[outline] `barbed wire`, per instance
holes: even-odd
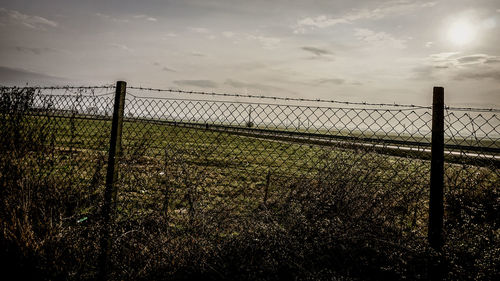
[[[498,108],[486,108],[468,107],[455,107],[445,106],[445,110],[456,111],[467,111],[486,112],[492,112],[499,113],[500,111],[500,109]]]
[[[356,102],[333,100],[323,99],[299,98],[261,95],[230,93],[222,93],[202,91],[175,89],[164,89],[158,88],[129,86],[127,89],[147,91],[158,92],[165,92],[183,94],[228,97],[261,99],[286,101],[309,102],[328,103],[350,105],[364,106],[393,107],[416,108],[423,109],[431,109],[433,106],[427,106],[411,104],[383,103]],[[88,86],[23,86],[8,86],[0,85],[0,89],[5,90],[24,88],[28,88],[38,90],[83,90],[106,89],[115,89],[115,84],[106,84],[108,85]],[[451,111],[464,111],[487,112],[500,113],[500,108],[461,107],[445,106],[445,109]],[[140,96],[129,93],[127,94],[136,98],[163,99],[170,99],[165,97]],[[106,92],[108,93],[97,94],[93,94],[93,96],[103,96],[112,94],[112,92]]]
[[[30,89],[42,94],[42,91],[50,91],[50,93],[43,93],[43,95],[51,96],[56,97],[71,97],[76,95],[79,96],[100,97],[114,94],[115,85],[101,85],[99,86],[25,86],[21,87],[17,86],[0,86],[0,91],[10,91],[19,89],[24,90]],[[57,92],[55,93],[52,91],[64,91],[64,93]],[[96,90],[100,90],[101,93],[96,94]],[[114,91],[105,91],[103,94],[102,90],[113,90]]]
[[[250,98],[267,99],[289,101],[332,103],[350,105],[375,106],[381,106],[399,107],[412,108],[431,109],[433,106],[428,106],[409,104],[385,103],[354,102],[334,100],[320,99],[298,98],[270,96],[246,94],[228,93],[222,93],[199,91],[175,89],[170,89],[150,88],[129,86],[128,89],[148,91],[164,92],[184,94],[209,95],[210,96],[236,97],[243,98]],[[459,107],[454,107],[446,106],[446,110],[463,111],[497,112],[500,112],[500,109],[492,108]],[[169,98],[159,97],[143,96],[139,98],[165,99]],[[135,97],[140,97],[135,95],[128,93]]]
[[[8,89],[6,90],[13,89],[25,89],[46,90],[65,90],[86,89],[108,89],[115,88],[115,84],[107,84],[109,85],[89,86],[6,86],[0,85],[0,89]]]
[[[221,93],[189,90],[171,89],[148,88],[142,87],[136,87],[132,86],[126,88],[130,89],[148,91],[164,92],[184,94],[204,95],[213,96],[233,97],[240,98],[251,98],[264,99],[275,100],[290,101],[309,102],[332,103],[349,105],[376,106],[406,107],[415,108],[423,108],[430,109],[430,106],[426,106],[410,104],[382,103],[355,102],[342,101],[336,100],[318,99],[285,97],[273,96],[257,95],[247,94],[225,93]],[[142,97],[145,98],[155,98],[157,99],[162,97]]]

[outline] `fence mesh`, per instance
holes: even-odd
[[[399,276],[423,276],[416,261],[412,266],[396,255],[418,256],[418,245],[424,244],[427,233],[432,108],[428,106],[355,103],[334,101],[148,89],[130,86],[127,90],[120,162],[117,216],[113,228],[113,278],[122,279],[159,275],[173,278],[187,274],[210,272],[217,278],[237,275],[244,271],[257,278],[274,274],[298,274],[310,278],[319,278],[323,271],[310,271],[314,264],[322,263],[342,273],[342,262],[321,260],[322,254],[332,260],[332,253],[345,253],[342,247],[349,243],[372,243],[374,238],[379,240],[385,267]],[[23,251],[37,251],[56,260],[71,253],[65,263],[54,266],[82,279],[95,277],[104,182],[115,87],[1,88],[1,183],[3,189],[1,215],[5,241],[24,241]],[[471,235],[492,241],[487,248],[478,248],[475,258],[487,259],[498,247],[498,218],[494,214],[498,208],[498,189],[500,138],[499,110],[490,110],[447,107],[445,113],[445,181],[446,231],[450,241],[469,239]],[[408,246],[403,250],[390,248],[399,242]],[[452,277],[461,277],[464,273],[457,269]],[[23,225],[18,218],[30,220]]]
[[[100,207],[103,201],[104,179],[109,141],[110,116],[109,106],[112,102],[113,87],[95,87],[91,88],[0,88],[0,136],[1,149],[0,158],[1,214],[3,254],[8,256],[2,262],[5,268],[17,268],[25,274],[34,274],[26,278],[40,278],[39,272],[22,270],[26,260],[17,260],[13,257],[22,256],[38,261],[41,272],[49,268],[54,272],[67,272],[72,276],[91,279],[97,265],[94,261],[98,253]]]

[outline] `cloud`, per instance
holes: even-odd
[[[199,57],[203,57],[206,56],[202,53],[198,52],[190,52],[191,57],[192,56]]]
[[[443,53],[432,54],[425,60],[428,60],[431,65],[440,65],[447,64],[451,61],[449,60],[459,54],[459,52],[441,52]]]
[[[483,62],[486,64],[500,63],[500,57],[498,56],[494,57],[490,57]]]
[[[176,70],[166,67],[164,67],[163,66],[162,71],[171,72],[176,72]]]
[[[386,47],[390,47],[398,49],[402,49],[406,48],[406,40],[396,38],[389,34],[385,32],[376,32],[368,29],[358,28],[354,32],[354,36],[359,40],[367,42],[371,44],[382,45]]]
[[[177,72],[176,70],[165,66],[162,67],[162,64],[156,61],[152,63],[154,66],[161,67],[161,70],[167,72]]]
[[[213,40],[217,38],[213,33],[212,31],[206,28],[202,27],[188,27],[187,29],[192,32],[197,33],[201,35],[204,35],[206,39]]]
[[[371,9],[366,9],[354,10],[336,17],[332,17],[324,15],[320,15],[315,17],[306,17],[299,20],[297,22],[293,27],[295,33],[304,33],[308,30],[314,29],[331,27],[340,24],[349,24],[359,20],[377,20],[393,15],[404,14],[419,9],[432,7],[436,5],[436,2],[426,2],[422,3],[415,1],[396,0],[386,2],[375,8]]]
[[[333,26],[342,23],[347,23],[350,21],[346,18],[329,18],[325,15],[321,15],[313,18],[310,17],[304,18],[298,21],[296,27],[295,25],[294,33],[304,33],[306,30],[306,28],[324,28]]]
[[[429,63],[430,64],[436,67],[441,67],[445,66],[450,67],[466,66],[471,65],[476,65],[491,64],[495,63],[500,62],[500,56],[493,56],[485,54],[473,54],[462,56],[458,56],[461,54],[457,52],[447,52],[443,53],[439,53],[430,55],[428,59]]]
[[[442,53],[431,54],[429,57],[434,60],[440,60],[447,59],[456,55],[460,54],[460,52],[440,52]]]
[[[282,88],[276,87],[270,85],[255,83],[249,83],[231,79],[227,79],[224,83],[225,84],[238,89],[252,89],[264,91],[284,91]]]
[[[484,63],[488,57],[487,55],[483,54],[473,54],[475,55],[470,55],[457,58],[456,61],[461,64],[480,63]]]
[[[334,78],[336,77],[332,78],[325,78],[313,81],[312,84],[315,85],[329,84],[340,85],[352,85],[359,86],[364,84],[358,81],[349,81],[345,79],[339,78]]]
[[[428,48],[432,47],[434,44],[434,42],[429,42],[431,41],[425,43],[425,47]]]
[[[193,86],[203,88],[217,88],[218,86],[219,85],[215,82],[211,80],[174,80],[173,83],[180,86]]]
[[[60,77],[53,76],[41,73],[35,72],[20,68],[15,68],[0,66],[0,82],[6,84],[15,85],[19,86],[26,83],[30,83],[31,85],[40,84],[44,85],[58,83],[63,83],[67,82],[67,79]]]
[[[130,48],[127,45],[115,43],[112,43],[108,45],[114,48],[120,49],[124,51],[131,52],[134,50]]]
[[[424,66],[419,66],[412,69],[413,77],[413,79],[420,80],[425,80],[434,79],[435,71],[436,70],[435,67],[428,65],[422,65]]]
[[[496,63],[500,62],[500,56],[492,56],[484,54],[474,54],[472,55],[464,56],[456,58],[456,62],[461,65],[468,64],[489,64]]]
[[[57,22],[38,16],[24,14],[14,10],[9,10],[4,8],[0,8],[0,24],[5,25],[20,25],[31,29],[44,30],[48,27],[52,27],[53,28],[58,26]]]
[[[28,47],[16,46],[15,49],[19,52],[32,54],[37,55],[39,55],[47,53],[52,53],[59,52],[59,50],[54,49],[50,48],[46,48]]]
[[[462,72],[454,76],[455,81],[456,80],[464,80],[471,79],[475,80],[492,79],[498,81],[500,81],[500,70],[489,70],[487,71],[482,71],[480,72],[476,71],[472,71]]]
[[[260,43],[263,48],[268,49],[273,49],[277,47],[277,46],[281,41],[281,39],[275,37],[257,36],[253,35],[249,35],[248,34],[247,39],[252,40],[254,40]]]
[[[132,20],[143,20],[152,22],[156,22],[159,20],[156,18],[148,15],[142,14],[134,15],[130,15],[119,17],[115,17],[111,15],[107,14],[99,13],[100,12],[94,14],[96,15],[96,16],[102,19],[114,22],[121,23],[127,23],[131,21]]]
[[[450,69],[455,67],[455,64],[453,62],[460,53],[458,52],[443,52],[429,55],[424,61],[423,65],[418,66],[412,69],[413,74],[415,79],[419,80],[423,80],[436,79],[436,76],[439,75],[446,74]]]
[[[330,55],[334,54],[332,52],[328,50],[315,47],[311,47],[305,46],[300,48],[303,50],[309,52],[315,55],[316,56],[321,56]]]
[[[207,34],[211,32],[206,28],[200,27],[199,27],[188,27],[188,31],[189,30],[196,33]]]
[[[319,84],[334,84],[338,85],[346,83],[344,79],[336,78],[329,78],[327,79],[321,79],[316,82]]]
[[[414,68],[413,71],[416,75],[416,78],[425,79],[435,78],[436,75],[445,75],[455,80],[461,81],[470,79],[475,80],[487,79],[500,80],[500,70],[495,64],[500,62],[500,56],[493,56],[485,54],[477,54],[461,55],[457,52],[444,52],[430,55],[425,61],[424,65]]]
[[[236,35],[234,34],[236,33],[228,31],[224,31],[223,33],[222,31],[222,35],[227,38],[231,38]]]
[[[149,21],[155,22],[158,21],[157,18],[152,17],[147,15],[141,14],[139,15],[134,15],[133,18],[138,19],[143,19]]]
[[[95,13],[96,16],[102,19],[114,22],[118,22],[123,23],[129,22],[129,20],[127,19],[121,18],[117,18],[107,14],[99,13]]]

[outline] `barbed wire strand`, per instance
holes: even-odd
[[[415,108],[424,109],[431,109],[433,106],[427,106],[411,104],[383,103],[356,102],[322,99],[300,98],[273,96],[247,94],[227,93],[222,93],[201,91],[174,89],[163,89],[157,88],[129,86],[127,89],[156,92],[165,92],[181,94],[213,96],[225,97],[246,98],[262,99],[287,101],[308,102],[328,103],[350,105],[364,106],[393,107]],[[91,86],[21,86],[0,86],[0,89],[6,89],[31,88],[37,90],[60,90],[109,89],[115,88],[115,84],[107,84],[109,85]],[[445,109],[452,111],[466,111],[487,112],[500,113],[500,108],[461,107],[445,106]],[[162,99],[170,99],[166,97],[140,96],[129,93],[127,95],[137,98]],[[103,96],[113,94],[113,91],[101,94],[94,94],[91,96]]]
[[[289,101],[310,102],[331,103],[351,105],[357,105],[382,106],[403,107],[420,108],[432,108],[429,106],[424,106],[411,104],[381,103],[355,102],[321,99],[297,98],[287,97],[271,96],[259,95],[245,94],[225,93],[221,93],[189,90],[171,89],[148,88],[142,87],[137,87],[132,86],[126,88],[128,89],[148,91],[164,92],[184,94],[204,95],[213,96],[233,97],[240,98],[252,98],[263,99],[276,100]],[[151,97],[140,97],[143,98],[149,98],[162,99],[162,97]]]

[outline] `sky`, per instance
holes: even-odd
[[[451,106],[500,107],[500,2],[496,0],[440,0],[433,1],[395,0],[391,1],[315,0],[308,1],[288,0],[192,0],[176,1],[144,0],[140,1],[122,0],[20,0],[0,1],[0,85],[96,85],[111,84],[118,80],[126,80],[128,85],[148,87],[279,96],[331,99],[357,102],[431,104],[433,86],[444,86],[446,103]]]

